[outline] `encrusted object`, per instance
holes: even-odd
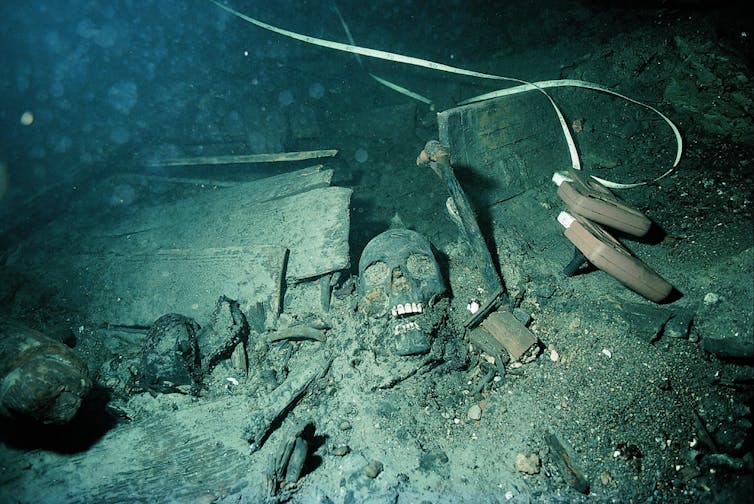
[[[64,424],[71,420],[77,412],[83,400],[91,389],[91,383],[85,362],[69,347],[38,332],[15,322],[0,319],[0,415],[14,419],[30,419],[46,424]]]
[[[239,345],[244,349],[249,337],[250,328],[245,316],[241,310],[238,302],[225,296],[220,296],[216,303],[215,308],[208,323],[198,331],[196,336],[201,356],[201,364],[205,374],[210,373],[221,360],[229,359]]]
[[[285,382],[284,382],[268,395],[265,401],[255,407],[255,411],[244,430],[245,437],[249,443],[251,452],[255,452],[262,446],[269,436],[282,422],[287,414],[294,408],[296,404],[307,392],[310,386],[318,379],[324,377],[330,367],[333,359],[329,356],[320,356],[313,359],[308,366],[292,370]]]
[[[145,339],[143,344],[141,360],[141,374],[140,378],[141,386],[146,390],[165,393],[181,391],[180,386],[189,386],[195,392],[201,384],[202,373],[197,334],[200,328],[199,324],[191,318],[178,314],[166,314],[155,321]]]

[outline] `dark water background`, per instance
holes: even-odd
[[[321,114],[320,123],[349,112],[405,102],[406,98],[376,86],[352,56],[297,42],[257,28],[234,17],[207,1],[140,0],[105,2],[86,0],[24,2],[7,0],[0,5],[0,56],[3,62],[0,83],[0,161],[3,165],[0,216],[7,220],[2,229],[17,229],[47,218],[45,210],[64,207],[90,177],[120,172],[167,173],[148,167],[151,162],[169,157],[236,154],[333,147],[325,128],[322,138],[302,142],[287,135],[286,117],[297,107],[308,106]],[[598,38],[607,39],[645,24],[691,15],[715,18],[720,38],[728,38],[745,51],[751,48],[750,38],[740,36],[749,22],[735,2],[594,2],[561,0],[525,3],[448,0],[443,2],[385,1],[338,3],[358,44],[451,64],[533,80],[558,77],[553,61],[566,60],[572,55],[554,54],[550,60],[520,58],[530,50],[543,54],[566,39],[583,51]],[[270,23],[305,34],[345,42],[345,35],[330,1],[238,2],[231,7]],[[440,83],[448,77],[382,62],[370,62],[370,69],[398,76],[421,91],[437,91],[439,108],[474,93],[445,95]],[[103,196],[103,205],[127,202],[132,196],[126,186],[120,193]],[[28,205],[28,198],[40,194],[43,208]],[[476,83],[479,93],[496,87],[489,83]],[[18,208],[25,201],[22,212],[29,215],[19,221]],[[223,175],[223,169],[215,169],[213,176]]]

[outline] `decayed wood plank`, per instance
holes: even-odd
[[[240,155],[210,156],[202,156],[183,158],[174,158],[161,160],[150,164],[148,166],[163,167],[172,167],[206,165],[213,165],[255,163],[287,162],[313,159],[336,156],[338,151],[334,149],[320,150],[293,152]]]
[[[183,403],[177,410],[153,414],[143,419],[119,425],[86,451],[75,454],[39,453],[45,462],[46,471],[23,471],[12,481],[8,481],[3,489],[20,502],[68,502],[75,503],[108,502],[148,503],[163,502],[212,502],[246,485],[261,484],[261,475],[256,477],[247,442],[242,439],[242,426],[249,412],[243,396],[191,404]],[[4,453],[4,463],[19,463],[28,459],[28,453]]]
[[[59,227],[56,233],[38,234],[13,260],[45,285],[57,291],[56,302],[80,311],[94,321],[121,324],[147,325],[163,314],[173,312],[203,318],[212,308],[220,294],[238,300],[244,310],[259,301],[270,307],[270,299],[281,300],[280,285],[284,250],[290,249],[286,280],[293,282],[347,268],[349,264],[349,210],[352,189],[328,186],[333,172],[316,167],[232,187],[210,191],[166,205],[141,209],[122,222],[106,230],[98,228],[94,236],[91,231]]]
[[[141,230],[130,235],[125,225],[112,232],[117,239],[104,238],[84,244],[91,249],[103,250],[124,255],[146,253],[167,248],[202,248],[214,246],[253,246],[258,244],[283,246],[290,250],[286,279],[293,282],[347,268],[349,263],[348,235],[351,188],[323,187],[279,198],[261,200],[246,197],[243,191],[253,189],[246,184],[241,187],[229,188],[202,198],[193,198],[155,209],[148,215],[133,220],[130,225],[131,231]]]
[[[499,187],[495,194],[502,199],[548,182],[553,172],[570,166],[567,149],[551,106],[544,96],[538,93],[531,93],[525,95],[493,99],[454,108],[438,113],[439,138],[441,143],[449,148],[452,155],[451,163],[456,168],[468,168],[477,173],[494,179]]]
[[[209,503],[244,490],[249,502],[263,502],[269,459],[277,455],[280,438],[279,426],[312,384],[326,375],[333,359],[328,351],[294,357],[288,377],[271,394],[261,393],[252,386],[232,395],[196,400],[180,395],[164,395],[153,398],[146,394],[133,398],[126,408],[135,420],[120,423],[85,450],[75,454],[40,451],[36,454],[0,445],[0,468],[10,467],[11,471],[0,471],[0,482],[4,493],[0,493],[0,502],[141,503]],[[275,442],[260,446],[268,436]]]
[[[32,271],[44,276],[51,285],[63,286],[58,294],[60,302],[67,306],[82,308],[94,321],[130,325],[148,325],[165,313],[179,313],[203,320],[212,309],[219,296],[224,295],[238,301],[244,312],[259,301],[269,310],[281,295],[283,269],[281,265],[287,253],[283,246],[257,245],[258,246],[173,249],[161,249],[148,253],[97,253],[60,256],[48,263],[36,265]]]

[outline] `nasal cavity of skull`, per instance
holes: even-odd
[[[408,279],[401,271],[400,267],[396,267],[392,272],[391,290],[393,294],[400,293],[406,291],[410,288]]]

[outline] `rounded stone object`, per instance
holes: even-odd
[[[177,392],[179,386],[197,384],[201,379],[201,365],[197,334],[200,328],[199,324],[191,318],[178,314],[166,314],[155,321],[143,342],[141,358],[140,383],[143,389],[163,393]]]
[[[50,338],[39,332],[14,322],[0,319],[0,415],[15,420],[31,420],[45,424],[63,424],[69,422],[78,411],[83,400],[88,394],[92,385],[85,362],[76,352],[59,341]]]
[[[477,404],[473,404],[469,409],[467,413],[468,420],[469,419],[475,421],[477,421],[481,419],[482,412],[481,407]]]
[[[362,469],[362,472],[368,477],[372,479],[376,478],[383,470],[384,467],[381,461],[373,460]]]
[[[342,445],[336,445],[331,447],[331,453],[335,456],[343,456],[347,455],[350,451],[350,447],[349,446],[345,444],[340,444]]]

